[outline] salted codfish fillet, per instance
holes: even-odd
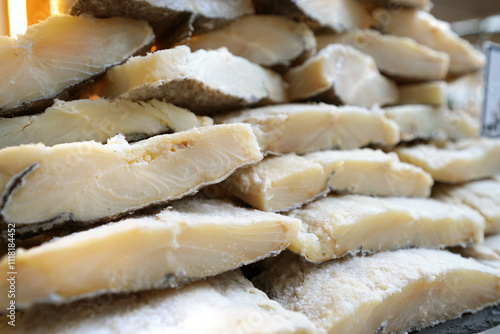
[[[161,47],[166,48],[171,46],[178,41],[193,34],[198,34],[218,28],[240,17],[254,13],[251,0],[220,1],[204,0],[179,1],[173,0],[123,0],[119,1],[109,0],[78,0],[71,9],[71,14],[75,15],[88,14],[99,17],[119,16],[143,20],[147,20],[154,29],[157,36],[157,42]]]
[[[384,35],[374,30],[354,30],[340,34],[324,34],[316,36],[318,50],[330,44],[337,43],[348,45],[372,57],[375,61],[379,70],[383,73],[397,79],[404,81],[435,80],[441,80],[445,78],[447,74],[450,60],[448,55],[443,52],[439,52],[416,42],[412,39],[408,38],[389,35]]]
[[[310,153],[304,156],[305,159],[322,165],[326,174],[331,175],[328,181],[328,185],[331,190],[342,193],[348,193],[379,196],[429,197],[433,183],[431,176],[420,168],[400,161],[395,153],[385,153],[381,150],[363,149],[338,151],[332,150]]]
[[[493,179],[488,179],[484,180],[474,181],[458,185],[454,185],[438,184],[433,190],[433,197],[452,203],[462,203],[468,205],[482,214],[486,220],[486,224],[485,233],[489,234],[500,232],[500,181]]]
[[[327,181],[330,175],[325,172],[323,166],[318,163],[310,161],[300,156],[293,154],[288,154],[281,156],[271,156],[264,159],[261,163],[246,168],[236,172],[229,178],[228,188],[231,193],[257,209],[265,211],[285,211],[292,208],[312,200],[328,192]]]
[[[401,160],[421,167],[431,175],[435,181],[447,183],[457,183],[470,181],[478,179],[490,177],[500,172],[500,140],[496,139],[482,138],[475,139],[465,139],[455,142],[432,142],[428,144],[422,144],[406,147],[398,147],[394,150],[398,155]]]
[[[204,185],[220,182],[237,168],[259,161],[262,157],[255,137],[249,125],[241,124],[231,124],[196,128],[167,135],[160,135],[130,145],[121,137],[114,137],[105,145],[94,142],[71,143],[46,147],[42,144],[11,147],[0,150],[0,182],[2,193],[1,212],[4,230],[9,223],[16,223],[17,236],[30,231],[48,229],[67,224],[74,226],[107,219],[156,203],[161,203],[191,194]]]
[[[436,18],[426,11],[411,9],[406,9],[390,15],[390,18],[385,15],[378,16],[374,13],[374,17],[385,17],[386,19],[380,22],[383,31],[392,35],[408,37],[412,38],[419,43],[426,45],[438,51],[442,51],[448,53],[450,57],[450,61],[449,72],[453,74],[461,74],[474,71],[484,67],[486,59],[483,53],[477,50],[467,41],[461,38],[455,33],[451,29],[449,24]]]
[[[352,193],[383,196],[402,196],[425,197],[429,196],[433,181],[431,177],[421,169],[412,165],[400,162],[395,154],[386,154],[379,150],[362,149],[364,150],[322,151],[301,156],[290,154],[280,156],[268,157],[258,164],[239,170],[229,178],[229,189],[233,194],[254,207],[266,211],[285,211],[311,201],[331,190],[344,193]]]
[[[265,291],[271,299],[276,300],[287,309],[303,313],[326,333],[402,333],[425,328],[447,320],[459,317],[464,313],[477,311],[500,301],[499,281],[500,275],[493,269],[477,262],[446,251],[421,249],[412,249],[378,253],[371,256],[354,257],[339,261],[329,261],[318,265],[303,261],[289,253],[269,270],[256,278],[254,284]]]
[[[456,139],[475,138],[479,136],[480,130],[480,126],[479,122],[468,115],[467,113],[456,110],[452,111],[446,108],[439,108],[428,105],[412,104],[404,105],[384,108],[386,117],[396,122],[400,129],[400,136],[402,141],[411,141],[417,139]]]
[[[211,50],[226,47],[232,54],[242,57],[261,65],[281,69],[285,69],[293,64],[300,63],[316,51],[314,34],[305,23],[300,23],[284,17],[268,15],[250,15],[237,20],[218,30],[195,36],[186,42],[193,52],[200,49]]]
[[[426,82],[411,84],[400,85],[398,88],[399,94],[398,104],[402,105],[409,104],[426,104],[436,106],[438,107],[443,106],[443,107],[447,106],[447,83],[444,81],[432,81],[430,82]]]
[[[106,73],[105,80],[99,95],[113,98],[117,97],[134,101],[148,100],[153,98],[164,99],[171,103],[188,109],[194,112],[203,114],[224,111],[267,102],[277,103],[286,101],[286,94],[283,81],[278,74],[240,57],[234,56],[224,48],[209,51],[201,50],[191,53],[188,46],[179,46],[172,49],[158,51],[143,57],[133,57],[124,64],[116,67]]]
[[[282,1],[252,0],[256,12],[260,14],[269,14],[286,16],[297,21],[302,21],[308,24],[311,29],[316,32],[327,30],[338,32],[343,32],[347,30],[365,28],[369,26],[373,19],[366,8],[356,1],[344,0],[323,1],[319,0],[286,0]]]
[[[50,106],[55,98],[67,99],[75,95],[86,85],[88,80],[105,72],[107,68],[121,63],[130,56],[146,51],[154,42],[154,34],[147,22],[120,18],[98,19],[87,16],[73,17],[68,15],[52,16],[44,21],[29,27],[24,35],[19,35],[17,40],[6,36],[0,37],[0,79],[2,86],[0,93],[0,117],[8,117],[39,112]]]
[[[297,235],[301,224],[299,220],[275,214],[237,207],[219,200],[187,199],[174,204],[156,215],[128,219],[69,235],[27,250],[19,248],[16,253],[17,288],[16,307],[26,308],[36,302],[45,301],[61,302],[98,293],[133,291],[170,286],[175,287],[187,282],[231,270],[284,250]],[[8,282],[0,283],[0,291],[6,291],[5,297],[0,297],[2,307],[9,304],[7,297]],[[0,262],[0,267],[8,271],[8,259],[6,255]]]
[[[433,199],[390,197],[383,198],[355,195],[329,196],[308,204],[302,208],[290,211],[287,215],[301,220],[303,225],[298,237],[292,242],[289,249],[310,261],[317,262],[338,258],[350,254],[382,251],[410,247],[431,247],[435,248],[463,244],[482,242],[485,225],[484,218],[475,211],[466,206],[449,204]]]
[[[249,109],[222,115],[216,117],[215,121],[221,123],[234,123],[241,122],[251,124],[260,145],[262,152],[279,154],[292,153],[305,153],[328,149],[354,149],[373,144],[392,147],[399,142],[399,127],[392,121],[387,119],[380,110],[370,110],[362,107],[346,106],[339,107],[320,103],[318,104],[287,104]]]
[[[162,101],[152,100],[145,102],[132,102],[124,100],[111,101],[103,99],[92,100],[83,99],[66,102],[58,100],[42,114],[38,115],[9,118],[0,118],[0,148],[32,143],[42,143],[48,146],[64,143],[94,140],[100,142],[105,142],[110,138],[120,133],[125,135],[128,141],[134,141],[152,136],[157,134],[168,133],[185,130],[195,127],[213,125],[211,118],[197,116],[187,110]]]
[[[373,58],[364,54],[349,46],[334,44],[325,47],[298,67],[293,68],[283,75],[289,86],[288,92],[290,99],[295,100],[315,99],[326,102],[369,107],[376,105],[394,104],[398,98],[397,88],[394,83],[380,74]]]
[[[427,10],[431,4],[432,4],[430,0],[357,0],[364,3],[372,5],[377,7],[382,6],[387,6],[391,8],[394,8],[394,6],[399,6],[411,8],[418,8]]]

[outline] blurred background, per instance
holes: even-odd
[[[462,36],[478,46],[481,46],[483,41],[492,40],[500,43],[500,0],[434,0],[434,5],[431,11],[433,15],[440,19],[451,23],[452,29]],[[25,27],[44,19],[52,13],[65,13],[71,7],[75,0],[0,0],[0,35],[13,35],[12,31],[22,32]],[[9,17],[13,18],[9,21]]]

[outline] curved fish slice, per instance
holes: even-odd
[[[18,36],[17,40],[7,37],[0,37],[0,81],[2,85],[0,92],[0,117],[38,113],[51,105],[55,97],[64,98],[78,91],[87,80],[105,72],[107,68],[121,63],[131,56],[146,51],[154,41],[154,34],[147,22],[121,18],[99,19],[88,16],[75,17],[67,15],[51,17],[44,21],[29,27],[25,34]]]
[[[301,312],[326,332],[351,334],[358,333],[402,333],[422,329],[450,319],[457,318],[467,312],[473,312],[500,302],[500,275],[498,271],[474,261],[446,251],[419,249],[377,253],[371,256],[354,257],[338,261],[329,261],[318,265],[302,261],[299,257],[288,254],[284,257],[268,271],[254,279],[254,284],[265,291],[271,299],[278,301],[286,309]]]
[[[155,215],[123,220],[60,238],[27,250],[20,248],[15,254],[16,280],[16,307],[25,308],[42,301],[63,302],[108,292],[126,292],[165,287],[175,287],[194,280],[231,270],[284,250],[297,235],[301,222],[294,218],[237,207],[219,200],[188,199],[177,202]],[[8,304],[8,280],[0,284],[0,292],[6,292],[0,299],[2,308]],[[8,272],[8,256],[4,256],[0,263],[1,272]]]
[[[213,125],[211,118],[197,116],[187,110],[168,103],[155,100],[144,102],[133,102],[122,100],[109,101],[104,99],[91,100],[83,99],[67,102],[58,100],[42,114],[38,115],[9,118],[0,118],[0,148],[32,143],[42,143],[48,146],[64,143],[87,141],[105,142],[110,138],[120,133],[125,135],[128,141],[135,141],[156,135],[185,130],[195,127]]]
[[[219,182],[228,176],[237,168],[262,160],[259,146],[250,126],[243,124],[233,124],[202,127],[166,135],[160,135],[130,145],[121,137],[114,137],[105,145],[94,142],[68,143],[47,147],[41,144],[11,147],[0,150],[0,187],[2,194],[0,205],[3,229],[10,223],[16,223],[16,232],[19,236],[24,232],[48,229],[67,224],[72,225],[87,225],[92,222],[107,220],[155,203],[162,203],[194,193],[202,186]]]

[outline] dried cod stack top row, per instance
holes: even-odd
[[[499,303],[499,253],[495,234],[500,232],[500,140],[480,138],[477,112],[447,108],[461,103],[446,80],[483,69],[486,57],[430,14],[432,4],[427,0],[236,1],[78,0],[69,14],[47,18],[16,39],[0,37],[0,76],[5,84],[0,91],[0,221],[4,249],[8,249],[9,227],[14,226],[17,249],[0,259],[1,276],[15,266],[15,298],[9,297],[10,281],[0,281],[0,307],[7,316],[15,314],[16,327],[1,322],[0,329],[15,333],[160,332],[336,333],[397,332],[417,330]]]

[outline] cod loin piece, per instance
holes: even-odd
[[[301,222],[297,219],[266,212],[236,207],[221,200],[195,199],[177,201],[156,215],[123,220],[66,236],[27,250],[19,248],[15,254],[17,276],[16,307],[26,308],[37,302],[61,302],[107,292],[125,292],[167,287],[177,287],[185,283],[231,270],[284,250],[297,235]],[[0,305],[8,307],[8,281],[0,286],[0,291],[6,291],[5,297],[0,297]],[[0,268],[8,272],[8,257],[4,256],[0,262]]]
[[[2,229],[6,228],[8,223],[16,223],[16,234],[45,230],[68,224],[72,227],[115,218],[127,212],[132,211],[154,204],[162,203],[195,193],[201,186],[219,182],[224,179],[237,168],[262,160],[259,146],[250,126],[243,124],[200,127],[167,135],[160,135],[130,145],[120,136],[115,137],[106,144],[88,142],[61,144],[50,147],[41,144],[10,147],[0,150],[0,182],[2,193],[0,208]]]
[[[412,104],[423,104],[432,105],[437,107],[442,106],[447,106],[447,90],[448,86],[445,81],[433,81],[429,82],[425,82],[412,84],[406,84],[398,86],[399,94],[399,99],[397,104],[401,105]]]
[[[268,14],[281,15],[298,21],[302,21],[308,24],[311,29],[316,32],[327,31],[343,32],[348,30],[357,29],[361,29],[369,27],[373,20],[368,11],[364,6],[356,1],[346,0],[332,0],[328,1],[308,0],[283,0],[279,1],[259,0],[252,0],[256,12],[260,14]]]
[[[444,108],[439,108],[428,105],[410,104],[384,108],[386,117],[396,122],[400,129],[400,136],[402,141],[411,141],[417,139],[453,139],[451,140],[470,138],[475,138],[479,136],[480,126],[479,122],[471,117],[467,113],[458,110],[454,111]]]
[[[396,123],[386,118],[383,112],[377,109],[370,110],[365,108],[352,106],[344,106],[338,107],[333,105],[310,103],[312,104],[286,104],[249,109],[216,116],[215,121],[221,123],[234,123],[241,122],[251,124],[263,153],[283,154],[288,153],[305,153],[328,149],[354,149],[373,144],[389,147],[396,145],[399,141],[399,129]]]
[[[240,57],[234,56],[224,48],[216,50],[201,50],[191,53],[188,46],[178,46],[172,49],[158,51],[143,57],[133,57],[124,64],[116,67],[106,73],[105,80],[98,95],[113,98],[117,97],[133,101],[148,100],[153,98],[162,99],[200,114],[219,112],[240,108],[261,103],[277,103],[286,101],[286,94],[283,81],[278,74]]]
[[[450,61],[449,57],[446,53],[437,51],[416,42],[410,38],[401,37],[388,35],[384,35],[374,30],[355,30],[340,34],[324,34],[316,36],[317,46],[319,50],[330,44],[336,43],[348,45],[372,57],[375,61],[379,70],[384,74],[388,75],[398,80],[406,81],[441,80],[446,78]]]
[[[331,195],[308,204],[302,208],[293,210],[286,215],[302,220],[302,227],[298,237],[292,242],[289,249],[310,261],[319,262],[359,253],[368,253],[410,247],[436,248],[482,242],[485,225],[484,218],[478,213],[467,206],[450,204],[433,199],[391,197],[381,198],[356,195],[336,196]]]
[[[235,21],[220,29],[195,36],[186,43],[193,52],[200,49],[210,50],[225,47],[233,54],[247,59],[257,64],[282,70],[293,64],[302,62],[317,50],[314,34],[305,23],[299,23],[284,17],[268,15],[250,15]]]
[[[461,74],[481,69],[485,64],[486,59],[483,53],[477,50],[467,41],[461,38],[455,33],[451,29],[449,24],[443,21],[438,20],[428,12],[420,10],[410,9],[405,9],[391,15],[380,22],[383,31],[392,35],[408,37],[412,38],[419,43],[426,45],[438,51],[446,52],[450,57],[449,73],[454,74]],[[376,12],[373,16],[377,17]]]
[[[157,43],[163,48],[167,48],[186,37],[215,29],[224,25],[240,17],[254,13],[251,0],[218,1],[206,0],[183,1],[171,0],[123,0],[119,1],[109,0],[78,0],[71,9],[71,14],[75,15],[88,14],[99,17],[119,16],[136,19],[147,20],[154,29],[157,36]]]
[[[360,52],[349,46],[334,44],[326,47],[297,67],[291,69],[283,75],[289,86],[288,92],[291,100],[300,100],[313,99],[326,102],[369,107],[396,103],[398,99],[398,93],[396,85],[391,81],[380,74],[373,58]]]
[[[413,164],[422,168],[432,176],[435,181],[447,183],[460,183],[490,177],[500,172],[500,139],[478,138],[475,139],[465,139],[455,142],[431,142],[427,144],[419,144],[412,146],[404,147],[396,147],[394,150],[398,155],[401,160]]]
[[[270,298],[277,301],[288,310],[297,311],[304,314],[326,333],[397,333],[410,332],[428,327],[447,320],[460,317],[463,313],[477,311],[500,301],[499,281],[500,274],[493,269],[477,262],[446,251],[422,249],[411,249],[378,253],[371,256],[353,257],[338,261],[330,261],[319,264],[311,264],[289,253],[268,271],[258,276],[254,281],[256,287],[264,290]]]
[[[452,203],[462,203],[467,205],[476,210],[484,216],[486,220],[485,234],[500,233],[500,181],[493,179],[484,180],[474,181],[458,185],[438,184],[433,190],[433,197]]]
[[[213,125],[211,118],[197,116],[187,110],[162,101],[152,100],[145,102],[134,102],[123,100],[110,101],[103,99],[92,100],[83,99],[66,102],[58,100],[42,114],[9,118],[0,118],[0,148],[32,143],[42,143],[48,146],[64,143],[94,140],[98,142],[105,142],[110,138],[120,133],[125,135],[128,141],[135,141],[156,135],[186,130],[195,127]]]
[[[0,117],[9,117],[40,112],[51,105],[55,98],[67,99],[79,95],[80,91],[96,77],[105,72],[109,67],[120,64],[130,56],[147,51],[154,41],[154,34],[147,22],[120,18],[98,19],[87,16],[75,17],[67,15],[52,16],[44,21],[29,27],[24,35],[19,35],[17,39],[4,36],[0,37],[0,79],[2,86],[0,93]]]

